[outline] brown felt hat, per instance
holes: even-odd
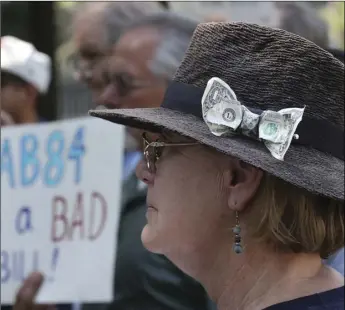
[[[338,200],[344,200],[344,65],[329,53],[306,39],[285,31],[246,23],[207,23],[198,25],[184,59],[177,71],[160,108],[107,110],[90,111],[90,115],[116,123],[155,132],[166,129],[194,139],[221,152],[234,156],[292,184],[312,192]],[[243,129],[244,117],[237,129],[229,128],[227,134],[217,135],[206,121],[204,98],[231,107],[240,104],[241,108],[255,116],[259,127],[267,120],[267,115],[277,116],[282,109],[293,108],[303,112],[301,120],[297,122],[287,143],[288,147],[283,159],[276,159],[268,148],[271,142],[266,143],[259,134],[263,129],[255,129],[249,134]],[[218,78],[231,88],[231,94],[224,88],[219,88],[217,92],[209,85],[213,78]],[[290,118],[285,114],[280,119],[284,122]],[[225,94],[220,101],[216,100],[221,92]],[[234,114],[222,113],[230,118]],[[220,121],[222,130],[227,127]],[[213,112],[218,116],[220,109]],[[278,128],[291,128],[284,125]]]

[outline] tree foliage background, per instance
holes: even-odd
[[[344,4],[343,0],[338,2],[329,2],[327,6],[321,10],[321,14],[326,21],[328,22],[329,26],[329,34],[331,38],[335,43],[336,47],[344,50]]]

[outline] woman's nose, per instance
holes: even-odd
[[[146,160],[144,159],[142,159],[137,166],[136,170],[136,174],[139,180],[140,180],[146,184],[149,185],[153,185],[154,183],[154,174],[150,172],[147,166]]]

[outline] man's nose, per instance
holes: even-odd
[[[119,98],[116,90],[114,86],[110,84],[106,86],[102,94],[101,94],[97,103],[98,103],[101,105],[103,105],[109,108],[119,108]]]
[[[154,173],[151,173],[148,168],[145,159],[142,159],[137,166],[136,170],[136,174],[139,180],[140,180],[149,186],[154,184]]]

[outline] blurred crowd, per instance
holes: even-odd
[[[104,107],[112,109],[146,107],[158,107],[162,100],[167,86],[183,58],[197,24],[206,21],[231,21],[232,17],[225,14],[210,12],[201,20],[169,11],[164,4],[156,2],[90,2],[80,6],[73,18],[71,39],[75,50],[70,57],[75,80],[88,86],[94,107],[100,108]],[[122,183],[122,206],[118,242],[114,281],[114,301],[110,304],[58,305],[62,309],[82,308],[86,310],[114,309],[119,310],[145,309],[150,310],[160,309],[189,310],[216,309],[202,286],[183,273],[163,256],[148,252],[141,244],[140,235],[145,222],[146,201],[146,188],[136,179],[135,170],[141,158],[141,138],[135,130],[127,129]],[[29,43],[12,36],[3,36],[1,40],[1,126],[35,123],[46,121],[37,113],[37,106],[45,95],[51,80],[51,59]],[[340,49],[331,48],[327,25],[314,8],[299,2],[290,3],[280,2],[275,4],[280,12],[274,26],[302,36],[327,50],[340,60],[344,62],[344,52]],[[343,273],[344,269],[343,255],[330,257],[329,263]]]

